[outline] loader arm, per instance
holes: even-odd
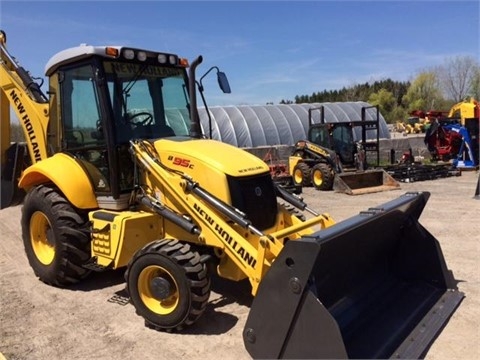
[[[14,111],[22,128],[28,152],[28,162],[35,163],[47,157],[46,132],[49,117],[49,105],[46,97],[41,90],[39,85],[35,82],[27,71],[17,63],[15,59],[9,54],[6,48],[6,37],[4,32],[0,30],[0,145],[1,165],[0,170],[2,186],[2,198],[0,207],[4,208],[19,203],[23,197],[19,194],[18,179],[25,166],[25,144],[11,144],[11,128],[10,109]]]
[[[304,222],[299,222],[288,227],[278,229],[265,233],[255,228],[246,216],[241,211],[226,203],[204,189],[189,176],[167,167],[162,163],[153,145],[147,141],[136,141],[131,143],[133,153],[140,167],[148,171],[150,176],[154,178],[154,182],[162,187],[172,201],[179,204],[189,216],[188,221],[179,214],[171,213],[166,216],[187,232],[199,238],[191,240],[221,250],[249,280],[252,286],[252,294],[255,295],[259,284],[264,275],[281,252],[286,240],[294,240],[311,233],[312,226],[323,228],[333,225],[333,220],[326,214],[318,215]],[[161,209],[162,205],[152,193],[148,196],[151,203],[156,203],[156,208]],[[143,205],[149,201],[142,201]]]
[[[33,80],[28,72],[16,62],[14,58],[9,54],[6,48],[5,33],[0,33],[0,87],[2,91],[2,109],[4,109],[3,105],[14,110],[22,127],[29,152],[31,160],[34,163],[47,157],[46,132],[49,117],[49,109],[48,100],[41,90],[38,84]],[[1,121],[2,125],[10,121],[9,115],[2,113],[2,117]],[[5,145],[2,142],[2,150]],[[3,118],[4,114],[7,118]]]
[[[305,140],[297,143],[295,151],[304,151],[310,158],[315,159],[322,159],[329,163],[333,168],[337,168],[336,157],[335,152],[321,146],[310,141],[305,141]]]

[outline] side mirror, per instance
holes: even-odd
[[[231,89],[226,75],[224,72],[218,71],[217,74],[217,78],[220,89],[224,92],[222,93],[231,93]]]

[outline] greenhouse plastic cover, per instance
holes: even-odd
[[[309,122],[308,115],[308,109],[324,106],[325,121],[328,123],[333,122],[345,122],[361,120],[362,107],[367,107],[365,120],[375,120],[377,110],[365,102],[336,102],[334,103],[283,104],[275,105],[266,105],[216,106],[208,108],[211,116],[211,122],[212,138],[242,148],[277,145],[293,145],[298,141],[307,138]],[[208,113],[204,107],[199,107],[199,114],[203,133],[209,138],[210,132]],[[390,139],[390,134],[383,116],[379,113],[379,138]],[[188,114],[172,110],[167,112],[167,118],[171,119],[180,116],[184,118],[186,127],[188,122]],[[312,111],[313,123],[320,123],[320,111]],[[354,132],[355,141],[361,139],[361,128],[356,128]],[[376,130],[368,130],[367,139],[376,139]]]

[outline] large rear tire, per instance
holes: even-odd
[[[54,188],[46,186],[36,186],[26,195],[22,211],[22,235],[26,254],[29,262],[36,276],[45,283],[56,286],[66,286],[77,282],[86,277],[90,271],[82,267],[90,258],[90,239],[88,229],[88,219],[86,214],[80,214],[64,197],[60,192]]]
[[[331,166],[325,163],[318,163],[312,167],[311,174],[311,181],[313,185],[317,190],[327,191],[333,189],[334,175],[333,170]]]
[[[293,181],[296,186],[299,186],[306,187],[311,185],[311,176],[310,172],[311,170],[308,164],[307,164],[303,162],[300,162],[294,167],[293,172]]]
[[[164,239],[150,243],[136,253],[129,264],[125,276],[127,291],[138,315],[143,317],[147,326],[158,330],[177,331],[181,330],[186,326],[193,324],[204,313],[210,294],[210,281],[206,265],[200,261],[200,254],[191,250],[189,244],[182,243],[176,240]]]

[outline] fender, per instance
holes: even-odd
[[[293,173],[293,170],[296,165],[301,161],[304,160],[299,156],[289,156],[288,165],[289,163],[289,170],[292,176]]]
[[[49,182],[53,182],[63,193],[72,205],[81,209],[85,209],[98,208],[98,204],[94,192],[92,185],[89,178],[79,163],[78,163],[71,157],[62,153],[58,153],[48,158],[34,164],[27,168],[23,173],[19,182],[19,187],[25,190],[33,186]]]

